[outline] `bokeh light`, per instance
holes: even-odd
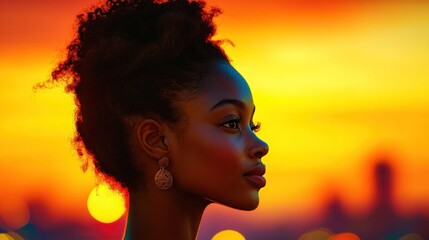
[[[16,230],[22,227],[28,223],[30,216],[28,207],[26,203],[23,199],[14,197],[12,196],[1,199],[0,206],[0,227],[12,230]]]
[[[93,188],[88,197],[87,206],[90,213],[92,217],[99,221],[103,223],[111,223],[116,221],[125,213],[125,208],[124,201],[122,197],[118,192],[114,191],[106,184],[101,184]]]
[[[399,239],[400,240],[423,240],[423,238],[420,234],[414,233],[411,233],[407,234]]]
[[[238,231],[232,230],[224,230],[219,232],[215,235],[213,237],[211,240],[246,240],[244,236],[240,233]]]
[[[4,233],[0,233],[0,240],[15,240],[8,234]]]
[[[336,234],[332,236],[329,238],[327,239],[330,240],[360,240],[360,238],[356,235],[352,233],[339,233],[341,234]]]
[[[10,232],[6,233],[0,233],[0,240],[24,240],[24,238],[20,235],[17,233],[13,232]]]
[[[297,240],[327,240],[332,234],[332,233],[329,229],[323,228],[321,228],[319,229],[305,233]]]
[[[297,240],[360,240],[360,239],[357,235],[348,232],[344,233],[333,234],[331,230],[325,228],[321,228],[316,230],[305,233]]]

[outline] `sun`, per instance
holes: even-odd
[[[238,232],[234,230],[224,230],[219,232],[210,240],[246,240],[244,236]]]
[[[92,217],[99,221],[103,223],[110,223],[114,222],[120,218],[124,214],[125,210],[124,201],[122,196],[118,192],[111,190],[107,184],[101,184],[93,188],[88,197],[87,204],[88,209]]]

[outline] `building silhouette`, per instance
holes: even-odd
[[[333,198],[326,206],[327,209],[325,218],[320,221],[319,225],[327,228],[331,230],[335,233],[344,232],[350,232],[355,234],[362,239],[377,240],[394,240],[399,239],[404,236],[411,233],[415,233],[423,239],[429,239],[429,216],[421,215],[417,215],[409,218],[399,215],[393,203],[393,191],[394,187],[393,183],[394,175],[394,171],[387,158],[381,158],[377,160],[373,170],[373,182],[375,189],[375,194],[372,208],[367,215],[357,217],[347,214],[341,202],[338,198]]]

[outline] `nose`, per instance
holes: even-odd
[[[254,137],[254,141],[253,141],[251,146],[249,149],[249,153],[250,157],[256,159],[260,159],[266,155],[267,155],[269,151],[269,147],[267,143],[255,135]]]

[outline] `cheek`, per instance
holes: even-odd
[[[225,175],[229,173],[233,173],[242,168],[242,160],[241,156],[240,147],[238,146],[232,141],[223,140],[223,141],[216,142],[212,141],[200,146],[201,151],[197,152],[197,157],[196,161],[198,161],[206,168],[209,173],[218,170],[214,173],[219,174]]]
[[[218,129],[211,127],[207,127],[203,128],[196,128],[188,133],[183,139],[180,152],[181,152],[182,171],[189,173],[188,177],[206,178],[210,175],[210,179],[216,180],[217,182],[230,178],[239,176],[242,174],[244,157],[243,150],[237,135],[229,134],[225,133]]]

